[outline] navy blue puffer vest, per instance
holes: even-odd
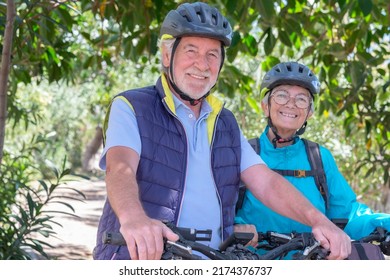
[[[155,86],[127,91],[118,95],[127,99],[134,109],[142,142],[142,149],[137,174],[137,180],[140,190],[140,196],[144,209],[149,217],[156,219],[177,222],[180,207],[183,194],[187,162],[187,140],[185,135],[184,128],[165,101],[166,98],[160,77]],[[223,239],[227,238],[232,232],[240,177],[240,169],[241,151],[239,127],[234,116],[229,110],[222,108],[214,125],[214,134],[212,142],[211,164],[220,200],[223,220]],[[119,231],[119,223],[108,201],[106,201],[99,225],[97,243],[94,253],[94,259],[110,259],[118,248],[115,246],[102,244],[101,239],[103,231]],[[121,247],[117,253],[116,259],[129,259],[128,248]]]

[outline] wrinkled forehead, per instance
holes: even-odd
[[[222,43],[218,40],[210,38],[197,37],[191,36],[183,36],[180,41],[180,45],[181,47],[192,46],[199,49],[215,50],[219,52],[220,52]]]
[[[274,88],[273,88],[271,92],[273,93],[279,90],[283,90],[289,92],[287,93],[297,95],[299,94],[303,94],[309,97],[311,97],[310,91],[307,89],[303,87],[296,85],[290,85],[287,84],[283,85],[279,85]]]

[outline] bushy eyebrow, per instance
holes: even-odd
[[[199,49],[199,47],[193,44],[190,43],[184,46],[184,48],[185,50],[190,48]],[[220,53],[220,49],[218,48],[213,48],[215,49],[211,49],[207,52],[213,52]]]

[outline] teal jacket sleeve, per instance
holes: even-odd
[[[328,185],[329,193],[329,207],[326,211],[326,216],[330,219],[349,219],[350,214],[352,210],[352,206],[356,201],[356,196],[352,189],[339,170],[337,165],[330,151],[327,149],[321,146],[320,150]]]
[[[335,161],[330,152],[326,149],[322,149],[321,151],[328,183],[330,190],[330,203],[331,205],[327,213],[328,218],[348,218],[349,222],[345,228],[345,232],[354,240],[359,239],[370,234],[376,227],[380,226],[390,230],[390,214],[382,213],[376,213],[365,204],[357,201],[356,195],[343,176],[339,171]]]
[[[345,229],[346,233],[353,239],[359,239],[368,235],[377,227],[382,227],[390,231],[390,214],[384,213],[375,213],[366,205],[362,203],[356,202],[353,206],[352,210],[349,217],[349,222]]]

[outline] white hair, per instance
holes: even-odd
[[[176,41],[176,38],[172,38],[170,39],[160,39],[158,44],[160,49],[161,57],[160,56],[161,64],[161,68],[164,73],[168,73],[168,67],[165,67],[163,63],[163,48],[167,50],[171,53],[172,53],[173,46],[175,41]]]

